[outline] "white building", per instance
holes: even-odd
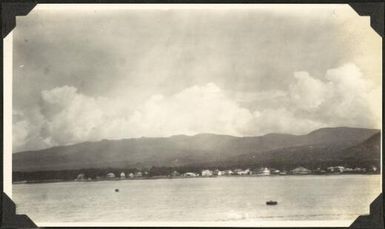
[[[202,170],[201,173],[202,176],[213,176],[213,171],[209,170]]]
[[[111,179],[116,177],[114,173],[110,172],[111,173],[107,173],[106,178],[110,178]]]
[[[336,166],[332,167],[328,167],[327,170],[330,172],[339,173],[343,173],[345,169],[343,166]]]
[[[237,173],[239,175],[247,175],[251,174],[251,170],[249,169],[245,169],[247,170],[238,170]]]
[[[194,177],[198,176],[198,174],[191,172],[187,172],[183,174],[183,176],[188,177]]]
[[[265,176],[269,176],[271,173],[270,168],[269,170],[266,166],[265,168],[263,168],[260,174],[261,175]]]
[[[222,176],[225,175],[225,171],[218,171],[217,174],[218,176]]]
[[[295,175],[303,175],[310,174],[311,172],[311,170],[305,168],[300,166],[301,167],[294,168],[296,169],[291,170],[291,173]]]

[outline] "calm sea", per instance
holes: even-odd
[[[378,195],[381,191],[381,175],[337,175],[335,176],[288,176],[266,177],[226,177],[179,179],[135,180],[88,182],[73,182],[30,184],[19,184],[13,185],[13,199],[17,205],[17,213],[27,214],[35,223],[60,222],[115,222],[152,221],[162,222],[169,221],[222,221],[295,220],[353,220],[359,215],[369,213],[369,205]],[[278,200],[278,205],[268,206],[264,203],[268,200]],[[119,192],[114,191],[118,188]]]

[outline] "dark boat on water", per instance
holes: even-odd
[[[119,189],[115,189],[115,192],[119,192]]]
[[[269,200],[271,201],[267,201],[266,204],[267,205],[277,205],[278,203],[279,202],[275,201]]]

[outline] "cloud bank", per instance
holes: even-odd
[[[37,149],[88,141],[94,141],[104,139],[114,139],[138,137],[157,137],[181,134],[213,133],[239,136],[252,135],[258,135],[275,132],[298,134],[303,134],[318,128],[329,126],[347,126],[379,128],[381,116],[381,90],[380,85],[376,85],[363,75],[357,66],[350,63],[327,71],[324,76],[319,79],[311,76],[309,72],[303,71],[294,72],[292,82],[288,85],[286,90],[260,91],[253,93],[246,93],[242,92],[228,93],[213,82],[188,87],[176,93],[168,95],[158,94],[152,95],[135,108],[130,107],[130,98],[124,97],[113,98],[88,96],[79,92],[77,88],[68,85],[41,91],[39,107],[26,110],[14,110],[13,139],[14,152],[29,149]],[[256,102],[254,109],[243,104]]]

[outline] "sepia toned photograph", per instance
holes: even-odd
[[[38,4],[28,15],[16,17],[16,26],[7,37],[8,62],[11,70],[4,80],[9,96],[5,96],[9,104],[8,122],[9,140],[5,140],[4,160],[9,172],[9,194],[16,205],[16,214],[26,214],[37,226],[230,226],[234,227],[281,226],[349,226],[361,215],[370,214],[370,205],[382,192],[381,136],[382,112],[382,37],[371,27],[370,16],[360,16],[349,4],[169,4],[120,5],[90,4]]]

